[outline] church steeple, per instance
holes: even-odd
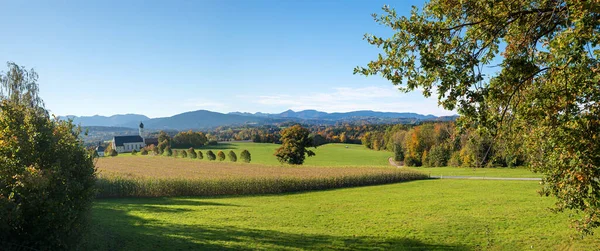
[[[143,138],[144,138],[144,124],[141,122],[140,121],[139,128],[139,136]]]

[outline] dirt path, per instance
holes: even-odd
[[[494,177],[486,177],[466,176],[430,176],[430,178],[435,179],[459,179],[480,180],[511,180],[530,181],[541,181],[541,178],[524,178]],[[398,168],[402,168],[403,166],[398,165],[393,159],[391,156],[388,160],[390,164],[390,165],[394,166]]]
[[[388,160],[390,164],[390,165],[400,168],[404,167],[402,166],[397,164],[391,156],[389,159],[388,157]]]

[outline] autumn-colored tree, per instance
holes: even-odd
[[[383,15],[373,15],[376,21],[391,28],[394,34],[388,38],[365,34],[366,41],[384,51],[365,67],[356,67],[355,73],[370,75],[380,74],[405,91],[421,89],[426,97],[435,92],[439,102],[445,109],[456,110],[462,115],[460,124],[486,130],[496,140],[504,134],[517,134],[521,136],[531,168],[544,174],[542,194],[557,196],[557,210],[573,209],[581,211],[584,218],[577,221],[579,229],[586,233],[592,233],[592,228],[600,226],[600,174],[600,145],[598,139],[600,132],[600,73],[600,48],[597,44],[600,40],[600,2],[569,0],[532,0],[510,1],[482,0],[477,1],[431,0],[421,10],[414,8],[408,17],[398,16],[393,8],[385,6]],[[496,74],[489,74],[481,69],[496,69]]]
[[[312,139],[309,136],[310,132],[309,130],[299,125],[295,125],[285,129],[281,131],[282,146],[276,150],[275,155],[281,163],[286,163],[296,165],[302,165],[307,155],[308,157],[313,156],[316,154],[312,151],[305,148],[314,147]]]
[[[217,159],[218,161],[222,161],[225,160],[225,156],[226,157],[223,151],[218,151],[217,155]]]
[[[94,162],[94,152],[85,148],[80,138],[81,128],[77,127],[70,121],[63,121],[51,118],[38,94],[38,76],[34,70],[28,70],[13,63],[8,63],[8,72],[0,72],[0,250],[76,250],[83,234],[87,228],[89,211],[94,200],[96,180]]]

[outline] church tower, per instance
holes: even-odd
[[[144,125],[141,121],[140,123],[139,128],[139,136],[143,138],[141,139],[144,139]]]

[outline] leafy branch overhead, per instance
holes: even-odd
[[[365,40],[383,50],[377,59],[368,63],[366,67],[355,67],[355,74],[383,76],[404,91],[421,89],[425,96],[436,94],[440,105],[447,109],[455,109],[463,116],[459,122],[465,127],[472,126],[488,132],[496,138],[516,136],[523,140],[532,169],[545,174],[543,194],[557,196],[557,210],[574,209],[582,211],[585,216],[578,221],[577,227],[587,233],[600,224],[600,148],[596,140],[600,137],[600,99],[599,50],[600,1],[542,0],[504,1],[486,0],[476,1],[432,0],[420,10],[413,6],[410,17],[398,16],[394,8],[383,6],[384,15],[373,15],[375,21],[392,29],[394,34],[387,38],[366,34]]]

